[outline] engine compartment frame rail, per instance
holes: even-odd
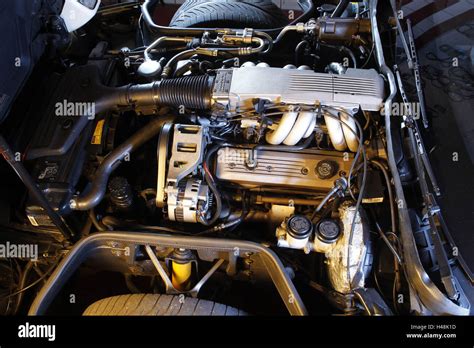
[[[187,293],[191,295],[192,297],[197,298],[199,292],[202,287],[213,274],[218,270],[221,265],[225,262],[224,259],[219,259],[205,275],[201,279],[193,288],[188,291],[183,292],[178,290],[174,287],[170,278],[161,264],[159,260],[149,245],[145,245],[145,250],[163,281],[165,285],[166,294],[178,294]]]
[[[385,125],[387,132],[387,147],[389,164],[393,177],[394,186],[398,204],[399,227],[402,245],[403,255],[406,264],[405,271],[410,281],[410,287],[416,294],[425,308],[432,315],[469,315],[469,308],[462,307],[454,303],[444,295],[432,281],[422,266],[421,262],[415,242],[409,216],[408,208],[400,177],[395,159],[393,140],[391,131],[392,103],[399,92],[397,85],[395,76],[386,63],[381,39],[378,25],[377,12],[378,0],[370,0],[370,16],[373,30],[372,32],[375,45],[375,54],[377,62],[381,72],[385,75],[388,81],[390,89],[390,94],[385,102]]]
[[[147,246],[154,246],[200,250],[207,250],[211,249],[223,253],[228,253],[233,258],[251,253],[260,257],[266,267],[267,271],[290,314],[297,316],[308,315],[307,310],[301,298],[278,256],[271,250],[263,245],[252,242],[223,239],[216,239],[197,237],[167,235],[143,233],[119,232],[97,233],[79,241],[64,258],[49,278],[38,294],[29,310],[28,315],[33,316],[46,314],[48,308],[70,277],[89,256],[102,249],[111,249],[110,242],[115,242]]]

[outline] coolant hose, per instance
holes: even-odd
[[[72,210],[86,211],[95,207],[101,202],[105,195],[108,181],[111,174],[129,155],[154,137],[158,135],[163,125],[163,119],[154,119],[125,142],[111,152],[100,165],[94,177],[89,190],[82,194],[73,198],[70,202],[70,206]]]
[[[102,109],[124,106],[145,106],[162,105],[200,109],[209,109],[211,105],[211,99],[214,77],[207,75],[188,76],[146,84],[112,88],[103,87],[97,102]],[[102,200],[105,194],[108,181],[111,174],[127,156],[150,140],[160,132],[164,121],[157,118],[135,134],[128,140],[109,154],[99,167],[88,191],[72,199],[70,203],[71,209],[75,210],[86,211],[96,207]]]

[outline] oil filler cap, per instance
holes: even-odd
[[[313,225],[311,221],[307,217],[300,215],[295,215],[288,219],[287,226],[287,231],[290,235],[292,237],[296,239],[304,239],[308,238],[312,231]]]
[[[327,180],[333,177],[337,174],[338,170],[338,163],[334,161],[328,160],[323,160],[318,163],[316,167],[316,173],[321,180]]]

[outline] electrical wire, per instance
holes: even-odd
[[[375,44],[373,44],[370,52],[366,60],[363,65],[362,65],[360,69],[364,69],[366,67],[370,60],[374,52],[375,48]]]
[[[396,231],[396,216],[395,199],[389,176],[388,171],[383,164],[376,160],[371,160],[370,163],[377,167],[383,174],[383,175],[385,179],[388,192],[390,208],[391,216],[391,224],[392,230],[391,232],[395,233]]]
[[[402,259],[395,248],[388,239],[386,235],[383,231],[378,223],[379,222],[375,222],[377,230],[378,230],[379,234],[384,242],[386,244],[390,251],[392,253],[398,264],[402,265]]]
[[[368,315],[371,316],[373,315],[365,301],[361,294],[359,292],[355,291],[354,293],[359,300],[360,302],[363,306]]]
[[[206,226],[210,226],[214,224],[219,218],[221,214],[222,210],[222,198],[217,188],[216,183],[212,174],[209,169],[210,158],[220,149],[220,146],[216,146],[209,150],[204,161],[203,166],[205,179],[208,186],[212,193],[214,194],[216,206],[216,209],[214,214],[210,220],[207,220],[204,216],[200,216],[199,220],[202,224]]]
[[[344,111],[334,108],[330,108],[331,109],[345,114],[354,119],[359,131],[362,136],[359,136],[347,123],[343,121],[339,118],[331,114],[324,115],[335,120],[342,124],[344,126],[355,136],[359,143],[359,146],[351,166],[350,171],[348,177],[348,186],[350,194],[354,201],[357,201],[353,193],[352,192],[351,187],[352,179],[354,172],[358,172],[360,169],[355,170],[355,167],[361,155],[363,156],[363,162],[361,166],[364,168],[364,173],[363,184],[365,189],[365,178],[367,170],[367,157],[365,149],[363,146],[363,130],[359,122],[350,114]],[[323,108],[327,110],[328,108]],[[363,191],[362,189],[359,191]]]
[[[351,131],[359,142],[359,146],[358,150],[351,167],[348,179],[349,184],[348,186],[350,191],[350,184],[354,169],[361,154],[362,154],[363,158],[363,174],[362,181],[361,185],[359,189],[359,195],[356,201],[355,212],[350,231],[349,238],[347,257],[347,271],[348,281],[352,289],[352,285],[350,273],[350,250],[352,246],[355,227],[360,208],[362,204],[363,197],[365,192],[367,173],[367,168],[368,162],[366,153],[363,142],[363,129],[358,120],[351,114],[342,109],[336,108],[331,107],[331,108],[326,107],[323,109],[331,109],[339,112],[344,114],[353,119],[359,131],[360,136],[346,123],[338,118],[332,115],[328,114],[326,116],[330,117],[340,122],[347,127],[347,129]]]
[[[42,276],[32,283],[7,296],[7,298],[9,298],[17,295],[22,293],[27,290],[33,287],[39,283],[43,280],[55,269],[59,262],[61,258],[60,256],[58,259]]]
[[[9,284],[8,293],[11,294],[13,289],[19,286],[19,282],[15,281],[15,272],[19,281],[20,280],[22,279],[22,275],[23,273],[21,268],[19,265],[17,260],[12,260],[11,258],[6,260],[10,261],[9,262],[10,274],[11,275]],[[13,309],[12,314],[16,314],[16,308],[18,307],[17,305],[15,309],[11,306],[13,302],[11,297],[4,297],[8,299],[8,300],[4,314],[7,315],[9,314],[11,308]],[[3,261],[0,265],[3,267],[8,267]],[[15,261],[16,269],[13,266],[12,261]]]
[[[324,47],[337,50],[341,53],[344,53],[351,59],[354,70],[355,69],[358,67],[357,60],[352,50],[345,46],[340,46],[328,44],[321,42],[319,44]]]
[[[34,265],[33,261],[29,261],[24,268],[19,279],[18,287],[20,288],[20,289],[25,287],[27,281],[31,271],[32,270]],[[14,315],[18,313],[20,307],[22,302],[24,293],[19,291],[18,295],[13,313]]]

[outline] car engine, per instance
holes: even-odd
[[[58,37],[65,35],[53,64],[54,78],[44,85],[50,96],[41,96],[36,110],[28,111],[41,121],[23,137],[25,163],[31,170],[34,189],[25,195],[24,208],[17,208],[16,227],[41,232],[61,244],[80,249],[87,243],[104,243],[87,263],[94,268],[124,273],[128,289],[136,289],[141,278],[155,278],[153,288],[142,287],[140,292],[214,300],[239,308],[240,313],[266,314],[287,310],[292,314],[320,314],[317,303],[323,299],[328,305],[324,313],[387,315],[411,312],[409,301],[397,302],[401,296],[410,297],[403,273],[397,209],[403,204],[395,194],[387,142],[402,143],[399,129],[389,140],[384,115],[393,82],[380,63],[379,30],[373,26],[376,14],[369,1],[300,1],[291,18],[266,14],[275,27],[266,27],[265,21],[249,15],[208,21],[185,22],[193,19],[199,6],[221,5],[244,6],[248,1],[185,1],[168,26],[157,25],[163,4],[158,1],[104,1],[93,20],[67,38],[73,22],[58,19]],[[256,302],[231,300],[236,283],[255,289],[249,292]],[[395,157],[400,172],[408,178],[414,176],[402,150]],[[280,309],[257,302],[265,302],[265,291],[275,292],[283,301]],[[36,299],[29,314],[44,314],[42,299]],[[268,9],[272,1],[257,1],[257,9]]]

